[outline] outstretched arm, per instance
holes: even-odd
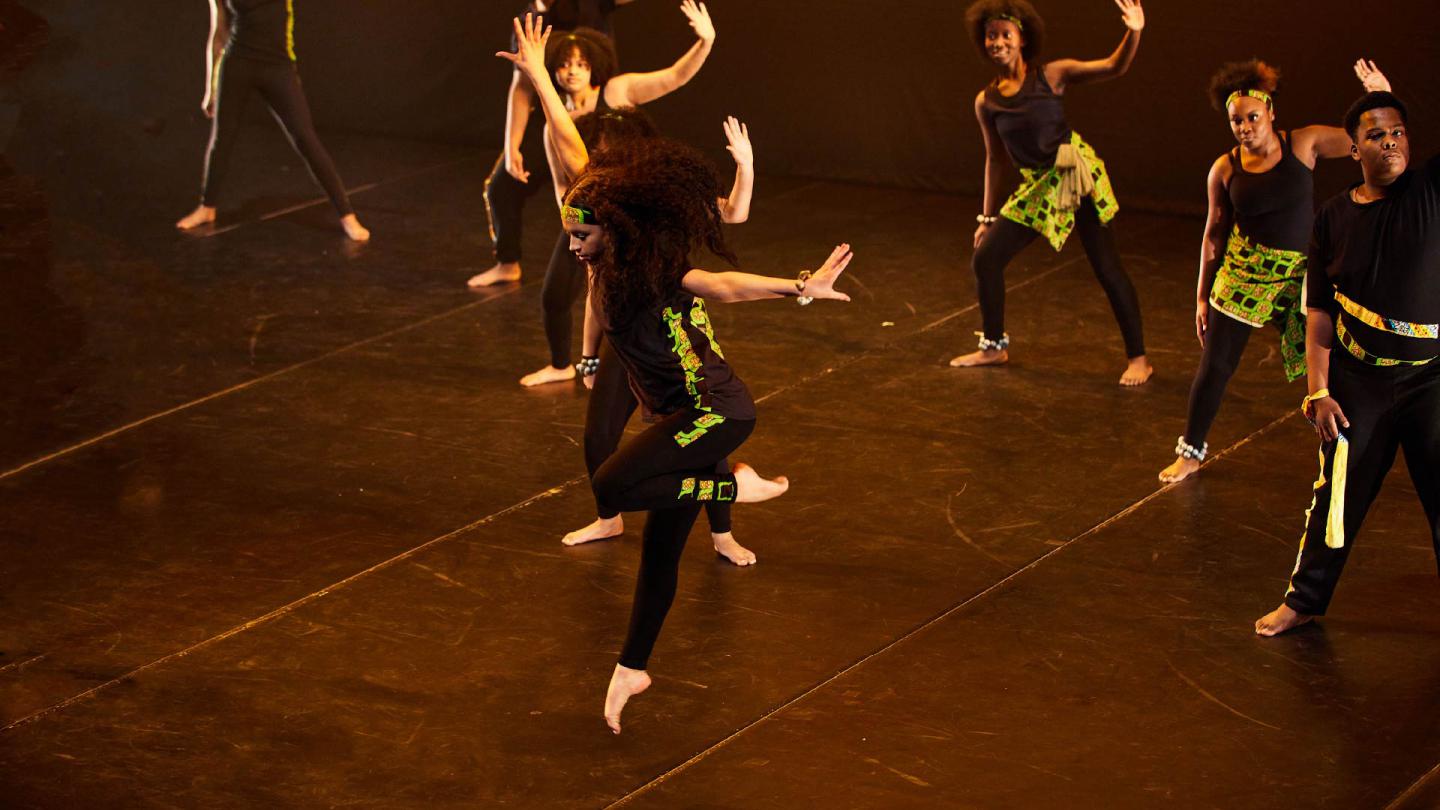
[[[550,137],[564,169],[571,177],[578,176],[588,165],[588,152],[552,81],[544,62],[544,52],[551,30],[548,26],[542,32],[534,17],[527,14],[523,26],[519,18],[515,18],[514,23],[518,48],[516,53],[498,52],[496,56],[507,60],[529,79],[538,96],[550,130]]]
[[[729,197],[718,201],[722,221],[731,224],[743,223],[748,219],[751,200],[753,195],[754,173],[754,157],[747,126],[731,115],[723,124],[728,143],[727,149],[736,162],[735,180]]]
[[[802,296],[810,298],[849,301],[849,296],[834,290],[832,286],[851,261],[854,255],[847,243],[836,247],[821,267],[813,273],[801,274],[801,279],[789,279],[763,276],[735,271],[714,273],[698,269],[690,270],[682,280],[682,287],[687,291],[708,300],[724,302],[738,302]]]
[[[1315,125],[1292,131],[1292,146],[1298,158],[1312,169],[1317,159],[1336,159],[1350,156],[1351,138],[1342,128],[1322,125]],[[1391,86],[1387,78],[1373,62],[1362,58],[1355,63],[1353,70],[1367,92],[1379,91],[1390,92]]]
[[[1126,27],[1126,32],[1116,50],[1106,59],[1085,61],[1070,59],[1060,59],[1046,65],[1046,79],[1056,93],[1063,93],[1065,88],[1070,85],[1116,78],[1127,72],[1138,50],[1141,32],[1146,24],[1140,0],[1114,0],[1122,13],[1122,21]]]
[[[655,72],[622,74],[611,79],[605,90],[608,102],[615,106],[639,106],[672,92],[687,83],[699,70],[712,50],[716,33],[705,3],[694,0],[683,0],[681,8],[699,39],[677,62],[667,68]]]
[[[218,0],[209,0],[210,14],[210,31],[206,51],[206,88],[202,101],[202,110],[207,117],[213,117],[218,77],[218,63],[228,42],[229,28],[225,10]]]

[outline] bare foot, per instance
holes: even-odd
[[[733,537],[732,532],[717,533],[711,532],[712,542],[717,553],[740,568],[758,563],[758,559],[754,553],[739,544]]]
[[[370,231],[361,224],[355,214],[351,213],[341,218],[341,224],[348,238],[353,241],[362,243],[370,241],[371,235]]]
[[[473,276],[467,281],[467,286],[471,288],[478,288],[506,282],[518,282],[521,277],[521,265],[517,262],[510,263],[499,263],[490,269]]]
[[[980,350],[953,358],[949,362],[950,367],[971,367],[993,365],[1001,365],[1008,362],[1008,350],[1001,349],[997,350]]]
[[[203,225],[213,223],[216,218],[216,210],[214,206],[198,205],[192,212],[176,222],[175,228],[183,230],[190,230]]]
[[[1120,386],[1138,386],[1147,382],[1155,371],[1144,354],[1130,359],[1127,368],[1120,379]]]
[[[617,515],[611,519],[600,518],[583,528],[566,534],[562,540],[563,545],[574,546],[593,541],[608,539],[621,535],[624,531],[623,516]]]
[[[768,500],[779,496],[788,490],[789,483],[787,477],[781,476],[774,479],[765,479],[759,476],[754,469],[747,464],[737,462],[731,470],[736,479],[736,503],[750,503]]]
[[[1314,617],[1311,615],[1298,613],[1287,605],[1282,603],[1279,607],[1257,620],[1255,624],[1255,632],[1262,636],[1271,637],[1281,634],[1312,621]]]
[[[1173,483],[1183,480],[1200,469],[1200,461],[1181,456],[1176,458],[1174,462],[1162,470],[1158,476],[1159,480],[1164,483]]]
[[[604,714],[607,724],[616,735],[621,734],[620,716],[626,704],[630,698],[643,692],[651,685],[651,680],[646,671],[631,669],[617,664],[608,688],[605,701]]]
[[[523,376],[519,381],[522,386],[530,387],[549,383],[573,380],[577,373],[574,367],[568,366],[561,368],[547,366],[539,370]]]

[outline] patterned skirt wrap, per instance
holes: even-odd
[[[1044,237],[1057,252],[1062,248],[1074,226],[1075,209],[1062,207],[1061,192],[1068,170],[1057,165],[1046,169],[1021,169],[1022,181],[1001,209],[1000,215],[1035,231]],[[1070,144],[1082,160],[1082,169],[1088,172],[1094,188],[1090,193],[1102,224],[1109,224],[1119,209],[1104,163],[1078,133],[1072,132]]]
[[[1249,240],[1235,227],[1231,232],[1223,262],[1216,276],[1210,295],[1210,304],[1230,317],[1257,328],[1272,324],[1281,332],[1281,355],[1287,381],[1292,381],[1305,374],[1305,312],[1301,297],[1307,262],[1306,253],[1272,248]]]

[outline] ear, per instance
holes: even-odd
[[[1350,153],[1353,160],[1358,161],[1360,160],[1360,156],[1358,150],[1358,146],[1352,142],[1350,149]]]

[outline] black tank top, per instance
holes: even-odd
[[[271,62],[290,62],[295,60],[293,44],[293,0],[224,0],[230,19],[230,34],[225,54]]]
[[[986,87],[982,111],[998,133],[1011,161],[1019,168],[1046,169],[1053,165],[1059,147],[1070,140],[1072,131],[1065,117],[1062,97],[1054,93],[1044,75],[1044,65],[1030,66],[1019,90],[1014,96],[1002,96],[993,81]]]
[[[1252,241],[1276,249],[1304,252],[1309,246],[1314,216],[1313,171],[1294,155],[1289,143],[1289,133],[1282,132],[1278,136],[1281,144],[1282,156],[1275,166],[1265,172],[1255,173],[1244,170],[1238,146],[1229,153],[1233,173],[1228,190],[1236,225],[1241,233]]]

